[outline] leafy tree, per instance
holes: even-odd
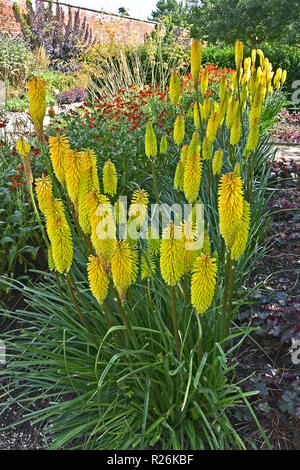
[[[155,11],[152,11],[150,19],[156,21],[168,17],[170,22],[174,25],[184,27],[187,23],[186,12],[183,1],[171,0],[158,0]]]
[[[299,16],[300,0],[198,0],[188,0],[188,15],[190,22],[194,25],[193,30],[193,35],[204,38],[206,37],[209,41],[215,43],[219,41],[227,43],[233,43],[237,38],[251,45],[259,44],[265,41],[269,41],[280,40],[289,43],[295,43],[299,42],[299,37],[300,23]]]

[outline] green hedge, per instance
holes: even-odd
[[[276,44],[276,45],[263,44],[260,47],[273,65],[275,70],[279,67],[288,71],[287,78],[284,89],[290,97],[293,90],[291,86],[293,81],[300,80],[300,49],[296,46],[292,46]],[[208,63],[214,63],[223,68],[226,67],[235,68],[235,61],[234,46],[218,46],[208,45],[207,47],[203,48],[202,59],[203,64]],[[249,56],[251,52],[250,48],[245,47],[244,54],[245,57]]]

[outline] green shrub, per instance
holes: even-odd
[[[13,38],[7,35],[0,33],[0,79],[5,81],[8,84],[15,87],[22,87],[25,82],[32,63],[31,53],[29,52],[28,47],[23,39],[19,38]]]

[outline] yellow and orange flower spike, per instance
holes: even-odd
[[[201,42],[197,40],[193,40],[191,47],[191,71],[194,82],[195,89],[196,88],[198,88],[200,69],[201,69],[202,57],[202,47]]]
[[[189,203],[193,203],[197,199],[201,180],[202,170],[202,162],[200,158],[200,154],[196,152],[191,154],[189,151],[186,161],[184,169],[184,193],[186,198]]]
[[[145,145],[145,152],[148,158],[155,157],[157,154],[157,141],[156,136],[151,123],[149,119],[146,124]]]
[[[43,138],[43,123],[46,111],[46,95],[45,80],[41,77],[33,77],[28,83],[29,109],[30,114],[34,125],[38,140],[41,141]]]
[[[107,295],[108,289],[108,279],[103,269],[100,258],[97,256],[90,255],[87,268],[88,274],[88,278],[91,292],[101,306],[102,306],[105,299]]]
[[[116,168],[113,162],[112,163],[110,159],[105,162],[103,169],[103,183],[104,193],[113,196],[116,194],[117,190],[117,173]]]
[[[133,253],[131,248],[129,244],[125,240],[117,242],[114,254],[111,260],[111,268],[113,280],[114,284],[118,291],[121,300],[124,301],[126,300],[126,294],[128,289],[132,282],[133,258]]]
[[[184,246],[182,236],[182,230],[180,226],[175,226],[171,220],[169,224],[163,231],[162,238],[160,249],[160,266],[161,274],[164,280],[168,285],[173,286],[178,282],[183,273],[184,259]]]
[[[44,215],[47,208],[52,202],[53,197],[52,188],[52,182],[50,177],[48,176],[43,176],[41,177],[36,179],[35,182],[35,188],[36,190],[39,207],[39,208]]]
[[[180,146],[184,138],[185,132],[185,123],[184,118],[180,113],[175,120],[174,129],[174,140],[178,147],[179,146]]]
[[[90,191],[91,191],[95,190],[99,192],[100,190],[100,185],[98,176],[97,163],[97,158],[95,153],[94,150],[87,148],[89,149],[84,149],[81,153],[81,154],[83,158],[83,172],[88,171],[89,177],[89,181]]]
[[[180,79],[176,72],[173,72],[171,75],[170,81],[170,85],[169,89],[170,99],[174,106],[177,104],[180,97],[181,86],[180,85]]]
[[[53,198],[49,204],[45,209],[46,227],[49,238],[50,239],[52,255],[56,270],[61,273],[68,273],[72,264],[73,252],[73,248],[71,232],[70,228],[66,219],[62,201],[57,199]]]
[[[218,192],[219,196],[218,203],[220,227],[220,232],[225,241],[227,249],[231,249],[236,233],[240,226],[244,208],[243,192],[242,185],[242,179],[236,176],[232,173],[222,175]]]
[[[191,283],[191,300],[194,307],[199,315],[201,315],[205,313],[211,304],[214,296],[215,287],[216,283],[216,275],[217,271],[216,262],[215,258],[211,258],[209,254],[204,254],[202,253],[196,260],[193,267],[193,273]]]
[[[65,183],[65,159],[67,154],[70,150],[69,141],[67,137],[63,135],[59,135],[58,137],[54,137],[50,136],[49,141],[50,157],[55,174],[57,178],[63,186]]]

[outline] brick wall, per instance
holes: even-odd
[[[13,7],[13,0],[0,0],[0,32],[8,32],[14,35],[18,35],[21,31],[21,27],[18,21],[17,21]],[[18,0],[18,3],[22,13],[26,8],[26,0]]]
[[[107,42],[111,41],[112,39],[129,44],[141,44],[145,41],[145,36],[153,31],[155,24],[150,22],[138,20],[117,15],[112,15],[97,11],[86,9],[88,8],[79,8],[82,17],[86,17],[95,37],[100,41]],[[0,0],[0,32],[8,32],[15,35],[21,33],[21,27],[15,16],[13,6],[14,0]],[[21,11],[25,10],[26,0],[17,0]],[[66,12],[68,11],[67,0],[64,0],[66,4],[59,2],[62,7]],[[78,6],[71,8],[74,14],[77,10]],[[83,5],[87,4],[86,0],[82,0]],[[45,4],[50,2],[44,0]],[[70,5],[73,2],[70,0]]]

